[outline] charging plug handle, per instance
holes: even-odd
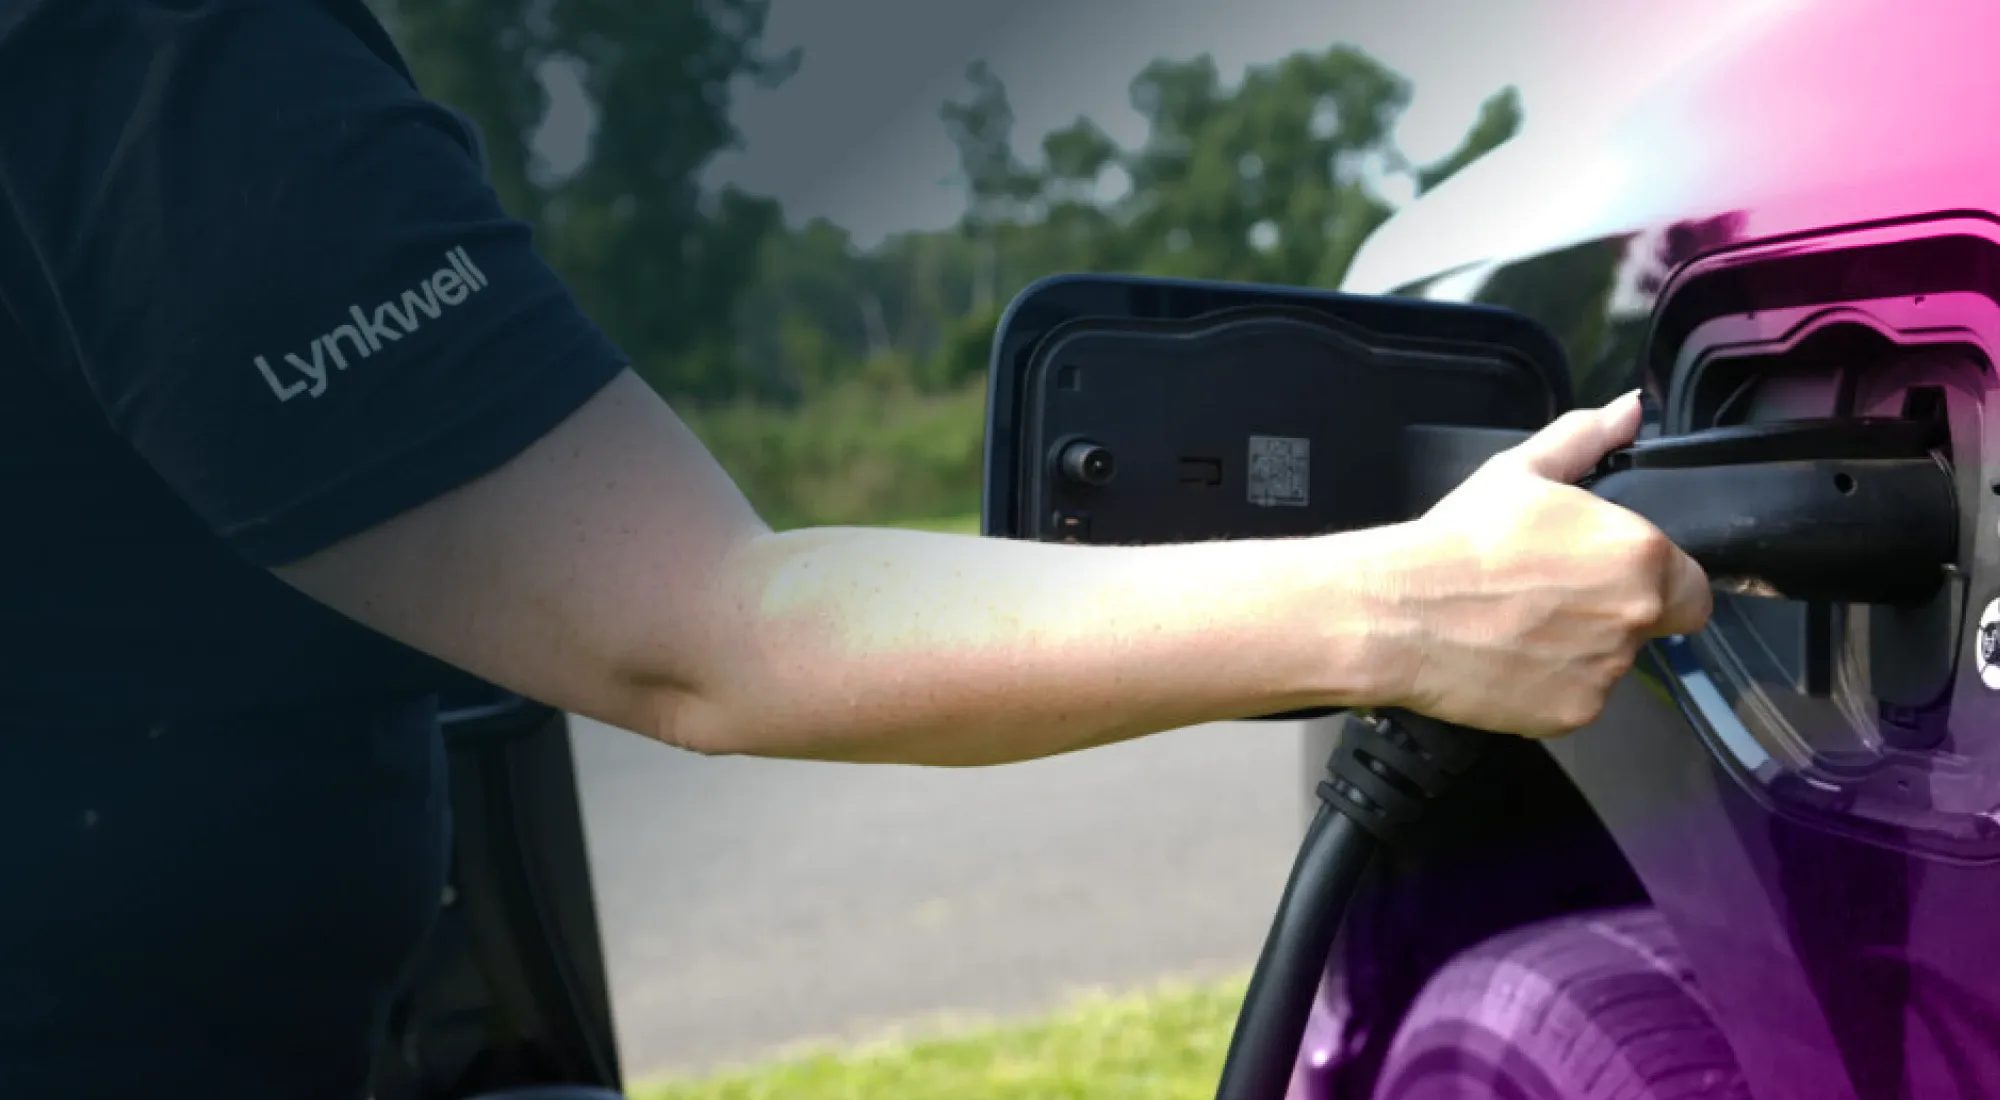
[[[1579,485],[1648,519],[1719,581],[1744,590],[1801,601],[1898,605],[1919,604],[1936,592],[1959,555],[1960,505],[1949,459],[1948,427],[1936,421],[1894,418],[1827,418],[1737,425],[1642,441],[1608,454]],[[1421,516],[1491,458],[1529,438],[1529,432],[1425,423],[1404,429],[1398,461],[1402,515]]]
[[[1649,440],[1612,453],[1581,485],[1651,521],[1718,581],[1744,583],[1787,600],[1903,605],[1921,602],[1936,592],[1957,557],[1960,523],[1953,475],[1943,452],[1943,425],[1911,420],[1878,418],[1783,422],[1717,429],[1676,438]]]

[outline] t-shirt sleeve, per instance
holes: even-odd
[[[51,155],[38,208],[23,212],[60,325],[41,332],[112,427],[223,540],[260,565],[285,564],[379,523],[500,466],[562,421],[627,366],[627,359],[587,317],[537,249],[528,226],[504,212],[481,164],[476,137],[457,114],[426,99],[396,66],[315,4],[211,5],[216,14],[165,17],[105,49],[95,108],[76,151]]]

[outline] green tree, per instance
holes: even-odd
[[[1145,267],[1160,274],[1298,284],[1336,282],[1360,241],[1391,212],[1366,184],[1366,167],[1387,152],[1394,123],[1411,96],[1407,82],[1363,52],[1345,45],[1317,52],[1300,51],[1272,65],[1251,68],[1238,88],[1224,89],[1212,58],[1155,62],[1134,81],[1131,101],[1148,121],[1148,141],[1128,162],[1133,182],[1131,225],[1146,246]]]
[[[855,247],[847,230],[818,217],[796,229],[775,231],[764,241],[757,279],[743,294],[738,308],[738,351],[751,393],[788,404],[835,380],[846,361],[880,344],[870,300],[876,293],[865,276],[871,266]]]
[[[762,243],[782,219],[775,202],[731,189],[705,194],[697,178],[712,157],[738,140],[728,115],[731,89],[739,80],[779,83],[796,68],[797,53],[769,57],[760,50],[768,0],[706,0],[702,3],[633,4],[622,0],[374,0],[425,90],[469,116],[483,132],[496,188],[510,211],[537,226],[540,245],[588,308],[656,386],[675,395],[713,400],[736,395],[744,386],[734,367],[735,304],[754,274]],[[579,169],[558,179],[537,156],[533,142],[547,115],[546,70],[561,65],[577,73],[595,119],[588,156]]]
[[[1080,116],[1068,126],[1051,132],[1042,139],[1042,152],[1045,166],[1042,176],[1043,195],[1051,204],[1066,206],[1097,206],[1096,188],[1107,170],[1120,162],[1122,152],[1117,143],[1091,119]]]
[[[1013,145],[1015,116],[1004,85],[983,59],[968,66],[966,79],[973,89],[965,100],[947,100],[939,114],[959,154],[961,181],[968,194],[968,210],[960,228],[977,246],[978,273],[974,291],[974,308],[989,308],[997,297],[1001,259],[999,225],[1021,220],[1028,203],[1039,195],[1043,182],[1020,162]]]
[[[1454,151],[1433,164],[1412,168],[1419,195],[1427,192],[1518,134],[1523,120],[1523,112],[1518,90],[1510,87],[1493,95],[1482,103],[1474,123],[1465,137]]]
[[[1126,152],[1090,118],[1080,117],[1070,125],[1047,134],[1042,141],[1043,170],[1042,221],[1040,236],[1025,258],[1040,268],[1035,274],[1056,270],[1112,270],[1129,265],[1133,259],[1127,234],[1112,205],[1105,202],[1100,191],[1111,170],[1125,171]]]

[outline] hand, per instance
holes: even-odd
[[[1406,561],[1395,569],[1404,676],[1396,705],[1471,727],[1538,737],[1565,734],[1598,718],[1611,690],[1649,639],[1701,630],[1713,610],[1710,586],[1702,568],[1642,517],[1573,486],[1607,453],[1634,440],[1641,409],[1636,392],[1600,409],[1574,411],[1508,452],[1497,455],[1407,530]]]

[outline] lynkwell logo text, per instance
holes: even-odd
[[[447,266],[438,269],[415,286],[365,312],[359,304],[347,307],[353,323],[342,323],[314,340],[306,354],[287,353],[277,368],[263,355],[254,356],[254,365],[281,403],[302,395],[318,399],[326,390],[331,370],[346,370],[354,360],[366,360],[384,347],[418,331],[426,320],[437,320],[445,309],[459,305],[486,287],[489,281],[461,246],[446,251]]]

